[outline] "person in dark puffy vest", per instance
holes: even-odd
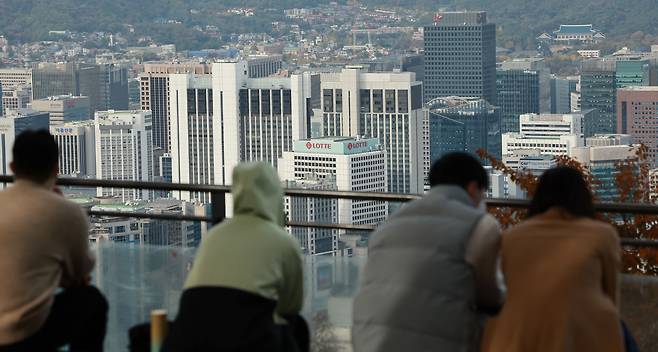
[[[407,204],[394,214],[372,234],[369,244],[369,257],[364,272],[360,289],[354,301],[352,339],[354,352],[423,351],[477,351],[484,315],[497,313],[503,304],[504,293],[497,265],[501,240],[499,223],[480,206],[488,185],[488,175],[478,160],[467,153],[448,153],[433,164],[430,174],[431,189],[423,198]]]

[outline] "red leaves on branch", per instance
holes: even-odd
[[[653,189],[650,180],[651,170],[647,156],[647,148],[643,145],[636,149],[636,157],[615,163],[614,183],[617,190],[618,198],[615,202],[626,203],[652,203],[651,194],[658,194],[658,189]],[[617,228],[621,237],[658,240],[658,216],[638,214],[600,214],[601,220],[609,222]],[[625,247],[623,255],[623,272],[634,273],[649,275],[658,275],[658,250],[650,248]],[[530,172],[522,170],[515,170],[506,166],[503,162],[490,155],[485,150],[477,150],[478,156],[489,163],[493,169],[502,173],[526,192],[529,198],[533,197],[539,179]],[[527,217],[525,209],[513,208],[490,208],[489,212],[499,220],[503,228],[515,225]],[[572,167],[579,170],[593,191],[604,185],[591,173],[588,168],[575,159],[563,155],[555,157],[556,164]],[[593,200],[598,201],[596,191]]]

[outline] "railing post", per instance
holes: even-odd
[[[211,211],[212,225],[215,225],[223,221],[226,215],[226,192],[222,191],[212,191],[211,194]]]

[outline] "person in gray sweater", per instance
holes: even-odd
[[[430,174],[431,189],[423,198],[407,204],[394,214],[371,235],[369,246],[369,257],[363,275],[361,286],[354,302],[353,315],[352,341],[355,352],[430,351],[470,352],[478,350],[483,322],[481,318],[487,314],[498,314],[504,299],[504,291],[497,265],[501,239],[499,223],[480,206],[488,185],[488,176],[478,160],[469,154],[458,152],[445,155],[433,164]]]

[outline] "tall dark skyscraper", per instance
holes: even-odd
[[[497,73],[496,83],[497,87],[497,104],[500,108],[501,118],[501,133],[514,132],[519,132],[519,116],[526,113],[540,113],[540,104],[539,93],[540,89],[539,80],[539,72],[531,70],[499,69]]]
[[[486,12],[447,12],[435,14],[435,25],[424,27],[424,63],[425,67],[424,84],[424,97],[425,101],[440,97],[454,96],[483,98],[492,104],[496,104],[496,33],[495,24],[487,22]]]
[[[40,63],[33,66],[33,93],[34,99],[42,99],[54,96],[71,94],[76,96],[81,95],[89,97],[91,112],[110,110],[108,109],[122,110],[128,108],[128,93],[127,68],[119,65],[111,64],[65,63]]]
[[[571,112],[571,93],[576,92],[578,81],[578,77],[568,77],[564,78],[556,77],[550,79],[550,114],[568,113]]]
[[[581,110],[597,109],[598,113],[595,121],[591,121],[591,134],[609,134],[616,133],[616,64],[615,60],[599,59],[583,62],[581,72]]]

